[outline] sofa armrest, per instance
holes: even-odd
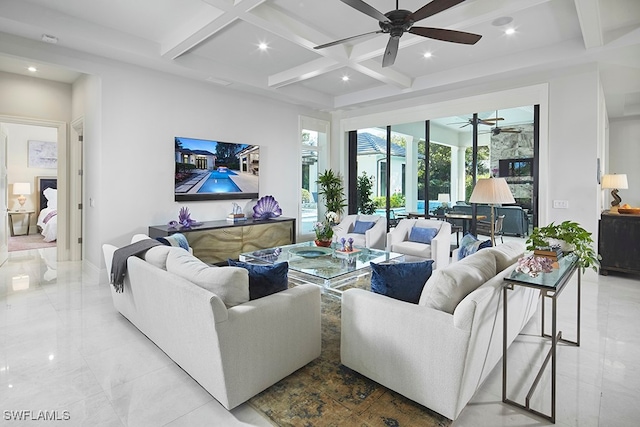
[[[431,240],[431,255],[435,262],[435,268],[443,268],[448,265],[450,256],[451,226],[448,222],[443,222],[437,235]]]
[[[386,219],[379,219],[373,226],[365,232],[365,237],[366,247],[376,249],[382,250],[385,248],[386,240]]]

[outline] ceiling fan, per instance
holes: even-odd
[[[491,126],[495,126],[497,125],[496,121],[504,120],[504,118],[500,118],[496,117],[497,118],[490,118],[484,119],[478,118],[477,121],[478,124],[486,125]],[[464,125],[459,128],[463,128],[469,125],[472,125],[474,122],[473,118],[469,118],[466,122],[462,122],[450,123],[447,124],[452,125],[462,124]]]
[[[394,64],[398,50],[400,37],[406,32],[425,37],[449,42],[472,45],[478,42],[482,36],[475,34],[455,30],[427,27],[413,27],[414,23],[450,8],[465,0],[434,0],[414,12],[399,9],[398,0],[396,0],[396,9],[384,14],[368,4],[361,0],[341,0],[342,2],[379,21],[380,30],[370,32],[342,39],[314,47],[314,49],[320,49],[332,46],[373,34],[385,33],[390,35],[383,58],[382,67],[387,67]]]

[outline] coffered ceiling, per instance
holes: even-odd
[[[50,48],[62,47],[165,71],[190,78],[329,111],[354,108],[461,86],[472,79],[477,84],[504,74],[546,71],[568,66],[595,62],[599,63],[610,118],[640,114],[640,0],[469,0],[419,22],[416,26],[446,28],[481,34],[482,38],[476,45],[462,45],[434,40],[405,33],[400,40],[400,48],[395,64],[384,69],[380,64],[389,35],[378,34],[323,49],[313,49],[318,45],[379,29],[377,20],[337,0],[0,0],[0,32],[39,41],[44,34],[55,37],[58,42]],[[63,81],[73,80],[77,74],[41,63],[40,77]],[[0,70],[25,73],[27,58],[0,56]],[[396,2],[391,0],[367,0],[369,4],[383,13],[396,9]],[[399,0],[399,8],[414,11],[426,4],[427,0]],[[514,28],[515,34],[505,35],[506,28]]]

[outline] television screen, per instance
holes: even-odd
[[[257,198],[259,193],[259,147],[255,145],[180,137],[175,137],[175,201],[217,200],[246,199]]]
[[[499,173],[500,177],[529,177],[533,176],[533,159],[529,158],[525,158],[523,159],[503,159],[499,160]]]

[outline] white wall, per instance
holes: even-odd
[[[619,194],[622,199],[622,203],[627,203],[635,207],[640,207],[640,117],[636,116],[634,117],[611,120],[609,124],[609,157],[608,168],[603,169],[603,173],[626,173],[628,181],[628,190],[619,190]],[[605,190],[605,197],[606,204],[612,200],[609,190]]]

